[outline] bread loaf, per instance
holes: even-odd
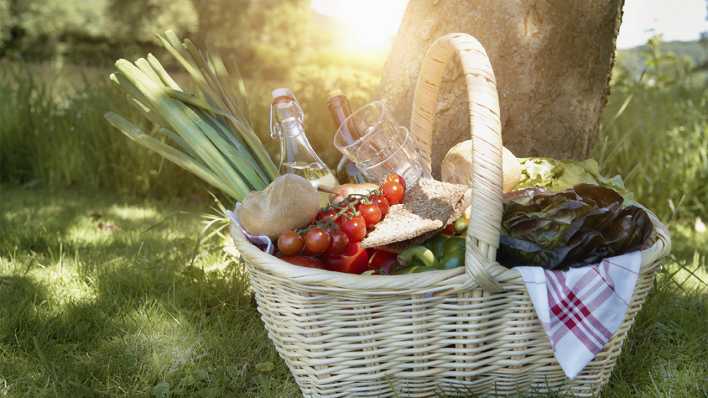
[[[443,160],[441,167],[441,173],[442,181],[455,184],[460,184],[469,186],[471,178],[472,166],[472,144],[471,140],[466,140],[452,147],[447,153]],[[503,183],[502,188],[503,192],[507,192],[511,191],[521,178],[521,165],[517,158],[507,149],[503,147],[502,152],[503,157],[502,161],[503,167]]]
[[[307,179],[293,174],[286,174],[276,178],[271,184],[262,191],[250,192],[243,201],[239,209],[238,214],[241,225],[249,233],[253,235],[266,235],[275,239],[283,232],[307,225],[316,215],[319,210],[320,196],[318,192]]]

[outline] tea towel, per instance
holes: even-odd
[[[569,379],[574,379],[591,360],[601,351],[623,322],[626,312],[631,301],[638,277],[641,263],[641,255],[639,251],[604,259],[598,264],[561,271],[546,270],[540,267],[515,267],[521,274],[538,317],[548,337],[556,358]]]

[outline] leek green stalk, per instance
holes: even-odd
[[[131,139],[178,165],[238,201],[242,200],[249,191],[264,189],[277,175],[277,168],[250,124],[245,88],[239,75],[236,95],[231,95],[224,87],[223,81],[227,78],[226,69],[220,59],[203,55],[188,39],[181,42],[174,33],[168,31],[158,39],[187,71],[197,87],[197,93],[185,92],[152,54],[132,62],[122,59],[115,63],[117,71],[111,74],[110,79],[155,127],[150,135],[135,124],[120,116],[110,112],[106,114],[106,119]]]

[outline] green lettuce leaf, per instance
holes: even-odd
[[[515,188],[516,190],[541,187],[556,192],[567,190],[579,184],[593,184],[603,186],[616,191],[626,200],[633,201],[633,194],[627,190],[622,179],[619,175],[609,178],[602,176],[597,162],[593,158],[581,161],[559,160],[548,158],[520,158],[522,169],[520,183]]]

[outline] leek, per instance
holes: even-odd
[[[249,191],[264,189],[277,175],[277,168],[249,122],[245,88],[239,75],[236,95],[229,94],[223,83],[227,77],[226,69],[220,59],[204,55],[188,40],[182,41],[172,32],[168,31],[158,38],[190,75],[196,86],[196,93],[189,93],[183,90],[152,54],[132,62],[120,58],[115,64],[117,71],[110,75],[110,79],[128,98],[149,122],[156,126],[150,135],[120,115],[110,112],[105,115],[109,122],[131,139],[195,175],[236,200],[241,201]]]

